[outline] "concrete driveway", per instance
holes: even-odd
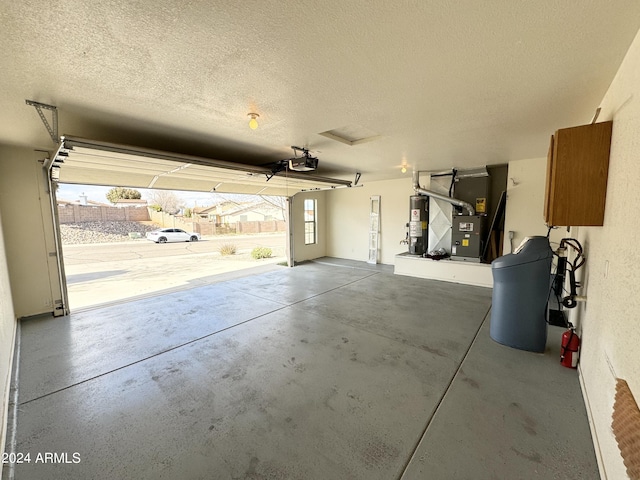
[[[262,234],[241,236],[205,237],[199,242],[157,244],[143,239],[118,243],[63,246],[63,251],[71,311],[147,296],[151,296],[212,283],[281,267],[276,264],[285,262],[285,234]],[[257,246],[268,247],[273,250],[273,258],[254,260],[249,253]],[[224,243],[235,245],[238,249],[235,256],[220,256],[219,247]]]

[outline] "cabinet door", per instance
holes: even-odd
[[[550,140],[550,144],[547,159],[546,182],[545,186],[544,209],[544,218],[547,223],[549,222],[552,198],[552,186],[553,184],[552,179],[554,147],[554,135],[552,135]]]
[[[545,220],[549,226],[603,226],[612,126],[612,121],[558,130],[555,135],[551,144],[547,170],[547,180],[545,204]]]

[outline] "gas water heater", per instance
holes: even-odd
[[[410,213],[408,253],[416,255],[423,255],[426,251],[428,243],[427,231],[428,219],[428,197],[423,195],[414,195],[410,197]]]

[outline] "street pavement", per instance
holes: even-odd
[[[205,237],[199,242],[156,244],[145,239],[107,244],[64,245],[63,252],[69,298],[69,306],[72,312],[91,307],[144,297],[163,294],[172,291],[214,283],[239,276],[280,268],[277,264],[285,262],[285,234],[263,234],[257,235],[215,237]],[[272,248],[274,257],[268,259],[254,260],[249,253],[257,246]],[[219,252],[221,244],[234,244],[238,249],[236,255],[222,256]]]

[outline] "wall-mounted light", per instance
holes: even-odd
[[[401,173],[404,173],[402,174],[406,173],[407,170],[405,166],[403,165],[401,168]]]
[[[259,116],[259,114],[255,113],[249,113],[248,115],[250,118],[249,123],[249,127],[253,130],[257,129],[258,127],[258,123],[257,119]]]

